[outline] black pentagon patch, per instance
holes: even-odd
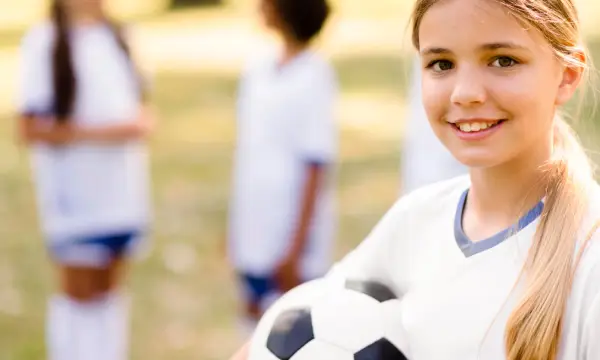
[[[314,334],[310,310],[306,308],[289,309],[281,313],[276,319],[267,340],[267,347],[271,353],[281,360],[288,360],[304,346],[314,339]]]
[[[345,286],[347,289],[356,291],[365,294],[381,303],[390,300],[397,299],[397,297],[392,290],[388,287],[378,282],[372,281],[365,281],[347,280]]]
[[[361,350],[354,355],[354,360],[408,360],[406,356],[395,346],[392,343],[385,339],[381,339],[376,342],[372,344]]]

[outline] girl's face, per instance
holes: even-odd
[[[420,47],[423,69],[422,86],[424,106],[434,132],[459,161],[471,167],[492,167],[535,154],[548,157],[552,151],[553,119],[557,105],[561,105],[571,97],[580,78],[580,70],[573,68],[567,68],[559,61],[550,45],[536,28],[526,27],[507,12],[504,7],[488,0],[445,0],[431,7],[424,16],[419,31]]]
[[[103,0],[57,0],[62,2],[65,7],[66,11],[70,14],[84,15],[89,16],[101,16],[103,13]]]

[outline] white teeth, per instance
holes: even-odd
[[[478,122],[475,122],[471,123],[463,123],[457,124],[457,125],[461,131],[466,132],[475,132],[487,129],[488,128],[492,127],[497,124],[497,122],[491,123]]]

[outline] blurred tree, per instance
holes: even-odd
[[[224,0],[170,0],[170,6],[169,6],[171,9],[176,8],[186,7],[199,6],[211,6],[222,5],[224,2]]]

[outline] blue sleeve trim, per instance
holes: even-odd
[[[37,117],[41,118],[46,117],[51,117],[55,115],[55,112],[51,110],[44,110],[40,111],[39,109],[26,109],[22,111],[21,112],[22,115],[28,117]]]
[[[331,164],[333,162],[324,159],[320,159],[308,158],[303,160],[303,163],[309,166],[324,167],[325,167]]]

